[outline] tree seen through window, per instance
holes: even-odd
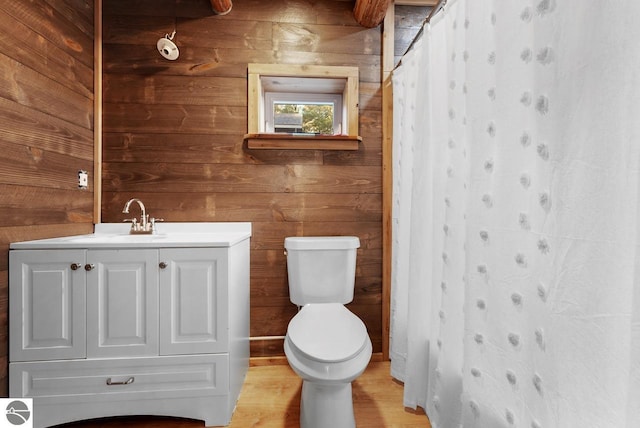
[[[334,105],[329,103],[323,104],[304,104],[282,103],[276,103],[274,106],[274,112],[275,132],[303,133],[316,134],[334,134],[333,125]]]

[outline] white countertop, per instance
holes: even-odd
[[[130,224],[126,223],[105,223],[95,224],[95,234],[79,235],[11,243],[10,249],[57,249],[90,248],[131,248],[208,247],[229,247],[251,237],[251,223],[245,222],[226,222],[222,223],[204,222],[186,222],[184,223],[156,223],[156,230],[154,234],[129,234]]]

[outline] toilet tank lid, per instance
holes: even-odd
[[[358,237],[350,236],[316,236],[314,237],[289,237],[285,238],[284,246],[288,250],[333,250],[354,249],[360,247],[360,241]]]

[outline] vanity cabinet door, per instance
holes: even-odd
[[[9,287],[10,362],[25,361],[81,358],[85,357],[86,348],[85,319],[85,298],[86,286],[84,266],[85,250],[10,250]]]
[[[125,357],[158,355],[158,249],[124,249],[122,250],[87,250],[87,357]]]
[[[228,253],[226,248],[174,248],[176,249],[160,249],[160,355],[171,355],[228,352],[228,347]]]

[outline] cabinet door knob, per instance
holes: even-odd
[[[82,265],[81,263],[72,263],[70,266],[71,270],[75,271],[76,270],[80,269]]]
[[[95,265],[93,264],[86,264],[84,267],[84,268],[86,271],[90,271],[94,269],[95,267]]]
[[[160,269],[164,269],[168,267],[166,266],[168,266],[166,262],[160,262],[159,265]]]

